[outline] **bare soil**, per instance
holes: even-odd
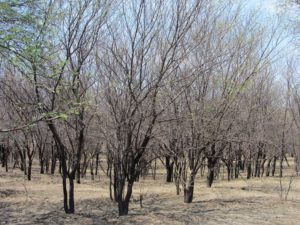
[[[150,176],[136,183],[130,209],[129,215],[124,217],[118,217],[117,205],[109,199],[108,180],[102,173],[92,181],[89,177],[82,179],[82,183],[75,186],[75,205],[76,211],[74,215],[66,215],[63,210],[61,179],[59,175],[40,175],[36,167],[33,172],[32,181],[27,181],[22,172],[16,169],[7,173],[0,167],[0,224],[121,224],[168,224],[172,225],[179,224],[241,224],[300,224],[300,177],[294,177],[287,199],[284,201],[285,193],[289,186],[291,170],[282,179],[282,192],[279,177],[255,178],[248,180],[241,178],[228,182],[225,176],[214,182],[212,189],[205,186],[205,177],[198,177],[195,186],[194,201],[190,204],[183,203],[183,195],[176,196],[175,185],[164,181],[165,177],[164,170],[160,170],[155,180]],[[140,207],[139,198],[140,194],[144,195],[143,208]]]

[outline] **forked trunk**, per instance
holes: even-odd
[[[116,198],[118,205],[119,212],[119,216],[123,216],[128,215],[129,208],[129,204],[132,193],[133,183],[133,181],[129,181],[127,185],[127,191],[124,199],[123,196],[124,193],[120,190],[124,189],[120,187],[116,189],[118,190],[118,192],[116,196]],[[118,183],[122,185],[123,184],[124,186],[124,182],[123,183],[122,181]]]
[[[128,215],[129,207],[129,200],[128,202],[124,200],[123,201],[119,201],[118,204],[119,216],[124,216]]]
[[[68,177],[64,176],[62,178],[63,183],[63,187],[64,203],[64,209],[65,213],[69,214],[73,214],[75,212],[74,197],[74,179],[70,178],[69,179],[69,193],[68,195],[67,184],[67,178]]]

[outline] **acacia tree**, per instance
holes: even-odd
[[[76,172],[79,168],[82,153],[84,146],[85,119],[87,108],[86,96],[92,83],[90,65],[91,59],[89,57],[95,45],[98,41],[103,24],[108,15],[110,4],[105,1],[88,0],[79,2],[69,1],[49,1],[40,4],[38,8],[41,15],[28,30],[32,31],[25,41],[31,38],[32,41],[24,43],[20,42],[25,48],[16,50],[3,45],[3,48],[7,47],[9,51],[15,53],[18,63],[23,67],[16,66],[17,69],[27,81],[30,90],[33,90],[34,96],[31,100],[31,106],[39,112],[36,121],[45,121],[48,127],[51,132],[57,148],[62,171],[62,175],[64,199],[64,209],[66,213],[74,213],[75,208],[74,203],[74,180]],[[51,33],[57,32],[57,38],[52,38]],[[69,194],[67,187],[67,180],[69,180]],[[62,132],[64,127],[67,131],[67,133]]]
[[[185,46],[186,37],[204,1],[192,1],[189,5],[187,2],[177,1],[171,5],[166,2],[160,1],[147,2],[142,0],[135,4],[122,1],[119,7],[118,16],[118,21],[112,21],[109,25],[110,34],[106,47],[98,57],[98,67],[101,72],[99,76],[102,84],[104,101],[103,102],[104,108],[108,110],[103,112],[104,120],[107,121],[105,128],[105,139],[107,144],[112,151],[113,169],[113,174],[115,182],[115,195],[119,210],[119,215],[128,215],[129,201],[132,194],[133,184],[141,172],[138,166],[148,150],[149,143],[153,138],[153,134],[157,120],[160,114],[157,107],[158,98],[160,94],[160,86],[167,77],[172,75],[172,70],[180,64],[186,54],[182,51]]]

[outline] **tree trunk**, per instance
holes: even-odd
[[[180,184],[179,179],[177,179],[175,180],[176,186],[176,195],[180,195]]]
[[[167,174],[166,178],[166,182],[173,182],[173,168],[174,162],[170,163],[172,162],[170,162],[171,158],[172,157],[166,156],[166,170]]]
[[[251,161],[250,159],[247,163],[247,179],[250,179],[252,174],[252,168]]]
[[[212,186],[214,178],[214,168],[212,168],[208,167],[207,183],[207,186],[210,187]]]
[[[51,167],[50,171],[51,169],[51,171],[52,176],[55,172],[57,157],[57,152],[54,150],[56,150],[53,144],[52,143],[51,154]]]
[[[99,161],[99,153],[97,153],[96,156],[96,163],[95,174],[97,177],[98,173]]]
[[[63,180],[63,187],[64,205],[64,210],[66,214],[72,214],[75,212],[74,195],[74,177],[73,179],[70,175],[69,178],[69,194],[68,196],[67,183],[67,177],[68,177],[65,171],[63,171],[62,182]],[[64,169],[65,168],[61,169],[64,170]]]
[[[56,157],[52,157],[51,164],[51,174],[53,175],[55,173],[56,163],[57,159],[56,161]]]
[[[227,170],[227,180],[230,181],[231,179],[231,171],[230,164],[226,164]]]
[[[124,200],[125,201],[120,200],[122,201],[118,201],[119,216],[123,216],[128,215],[129,207],[129,200],[128,202]]]
[[[122,190],[121,186],[120,186],[116,189],[118,190],[117,197],[118,206],[119,212],[119,216],[123,216],[128,215],[129,207],[129,203],[132,193],[133,181],[129,181],[127,185],[127,190],[125,198],[123,200],[123,194],[121,190]],[[124,183],[125,182],[121,181],[120,180],[119,185],[123,185]]]
[[[8,154],[6,154],[5,161],[5,169],[7,173],[8,171]]]
[[[265,169],[265,162],[267,161],[265,157],[264,157],[262,162],[261,165],[261,177],[263,177]]]
[[[115,195],[115,185],[113,183],[112,178],[113,180],[112,175],[112,170],[111,165],[108,169],[109,177],[109,191],[110,199],[113,201],[114,200],[112,188],[114,188],[113,191],[114,189],[114,193]]]
[[[75,211],[74,196],[74,178],[70,177],[72,178],[69,178],[69,213],[74,213]]]
[[[269,177],[270,171],[270,167],[272,159],[269,159],[267,164],[266,171],[266,177]]]
[[[152,168],[153,181],[154,180],[156,179],[156,173],[157,163],[155,158],[154,163],[154,168]]]
[[[94,180],[94,171],[93,158],[92,158],[90,163],[90,167],[91,179]]]
[[[283,177],[283,162],[284,156],[281,156],[280,159],[279,172],[279,177]]]
[[[29,158],[28,167],[27,177],[29,181],[31,180],[31,176],[32,166],[32,160],[33,159]]]
[[[238,179],[239,175],[240,165],[240,161],[237,161],[235,165],[235,179]]]
[[[0,151],[1,154],[2,152],[2,160],[1,158],[2,162],[2,167],[5,167],[6,156],[6,152],[5,147],[0,146],[1,153]]]
[[[272,176],[276,175],[275,174],[276,168],[277,157],[275,156],[274,156],[272,167]]]
[[[216,159],[212,160],[214,159],[208,158],[208,162],[207,167],[208,167],[207,182],[207,186],[210,187],[212,186],[214,180],[215,172]]]
[[[215,145],[214,143],[211,147],[211,154],[207,159],[208,174],[207,177],[207,186],[210,187],[212,186],[215,174],[215,166],[217,162],[217,159],[215,155],[216,153],[215,149]]]
[[[44,174],[44,160],[42,159],[40,159],[40,174]]]
[[[81,182],[81,177],[80,179],[81,172],[80,174],[81,169],[80,162],[76,170],[76,173],[77,177],[76,175],[77,179],[77,183],[80,184]]]
[[[62,166],[60,161],[59,164],[59,174],[62,174]]]
[[[187,185],[184,189],[184,203],[192,203],[193,198],[194,186],[194,175],[192,174],[191,173],[188,184]]]

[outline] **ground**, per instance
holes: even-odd
[[[117,205],[110,201],[108,191],[108,179],[102,174],[93,181],[88,177],[82,180],[82,184],[76,184],[75,191],[76,211],[75,215],[67,215],[63,212],[61,179],[59,175],[40,175],[36,167],[33,172],[32,181],[27,181],[22,172],[16,169],[5,173],[4,168],[0,168],[0,224],[130,224],[231,224],[300,224],[300,177],[294,177],[291,187],[286,200],[284,200],[290,181],[291,168],[282,180],[282,192],[280,186],[280,181],[279,177],[257,178],[249,180],[242,178],[228,182],[225,178],[221,178],[213,184],[212,188],[206,187],[204,177],[198,177],[195,186],[194,201],[190,204],[183,203],[183,196],[176,193],[174,184],[165,182],[163,170],[159,171],[155,181],[151,176],[136,183],[130,209],[129,215],[124,217],[118,217]],[[141,193],[144,197],[142,209],[137,199]]]

